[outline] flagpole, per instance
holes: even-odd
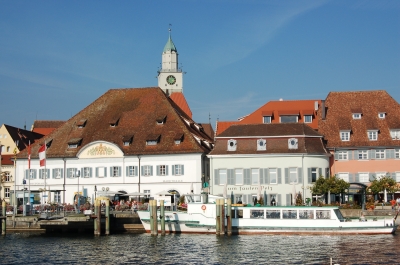
[[[31,191],[30,187],[31,171],[31,166],[30,168],[31,160],[31,148],[30,141],[29,139],[28,154],[28,191],[29,189],[28,198],[28,203],[27,203],[29,206],[29,215],[32,215],[30,214],[31,212],[30,197]]]
[[[46,140],[44,144],[45,145],[44,152],[44,170],[45,174],[43,175],[45,175],[44,184],[44,189],[46,193],[46,182],[47,178],[46,163],[47,165],[46,161],[47,163],[46,158],[46,151],[47,147],[46,144]],[[48,198],[47,199],[48,201]]]

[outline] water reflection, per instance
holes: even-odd
[[[47,236],[27,234],[9,234],[4,237],[0,237],[0,246],[2,250],[2,264],[13,264],[33,263],[42,264],[150,264],[154,263],[163,264],[241,264],[245,263],[266,264],[328,264],[331,257],[334,263],[345,264],[398,264],[398,256],[396,248],[400,243],[399,236],[386,235],[372,236],[280,236],[276,235],[217,237],[213,235],[172,235],[153,237],[148,234],[135,235],[131,234],[95,237],[89,235]]]

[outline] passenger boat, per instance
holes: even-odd
[[[231,209],[231,214],[232,234],[338,234],[394,234],[397,228],[394,218],[361,221],[357,220],[350,221],[345,219],[341,213],[339,207],[331,206],[326,207],[306,206],[249,206],[232,204]],[[217,203],[209,203],[193,202],[187,204],[187,211],[165,211],[165,233],[216,233],[217,213]],[[146,232],[151,232],[150,219],[150,211],[137,211]],[[160,212],[157,212],[158,224],[158,230],[161,231]],[[227,207],[225,203],[224,208],[226,213]],[[229,223],[224,220],[225,226]]]

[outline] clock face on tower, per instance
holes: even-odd
[[[166,79],[167,83],[170,85],[172,85],[176,83],[176,79],[173,75],[169,75]]]

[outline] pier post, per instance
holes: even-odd
[[[148,206],[149,210],[150,222],[150,227],[151,235],[153,235],[153,229],[154,231],[153,225],[154,227],[153,216],[153,209],[152,211],[153,205],[153,200],[149,200]]]
[[[106,217],[105,224],[106,224],[105,231],[105,235],[109,235],[110,233],[110,202],[108,199],[106,202],[106,206],[105,219]]]
[[[221,201],[220,199],[216,199],[216,235],[220,235],[220,205]]]
[[[154,231],[154,235],[157,236],[158,234],[158,226],[157,209],[157,200],[153,200],[153,209],[152,207],[153,213],[153,220],[154,224],[153,225]]]
[[[101,233],[101,202],[99,199],[98,202],[100,206],[98,208],[97,216],[96,220],[97,226],[97,235],[99,235],[100,237]]]
[[[96,217],[94,220],[94,234],[95,236],[99,236],[100,234],[98,233],[98,229],[97,227],[98,223],[97,223],[99,218],[98,217],[99,207],[100,201],[97,200],[95,201],[94,214]]]
[[[1,220],[2,224],[2,235],[6,235],[6,219],[7,221],[6,216],[6,203],[3,199],[2,204],[2,215],[3,219]]]
[[[220,212],[220,234],[223,235],[225,234],[225,198],[223,199],[221,199],[220,208],[221,209]]]
[[[160,200],[160,211],[161,227],[161,236],[165,236],[165,215],[164,204],[164,200]]]
[[[232,235],[232,208],[231,199],[227,199],[227,215],[226,213],[227,219],[227,235],[230,236]]]

